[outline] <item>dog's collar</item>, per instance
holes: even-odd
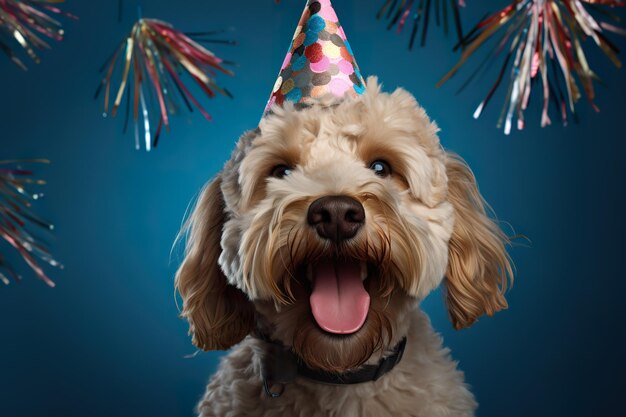
[[[399,363],[402,358],[406,344],[406,336],[392,350],[392,354],[382,358],[376,365],[365,365],[356,370],[342,373],[330,373],[309,368],[301,362],[298,367],[298,375],[313,381],[329,384],[341,385],[344,384],[356,384],[366,382],[375,381],[393,369]]]
[[[375,381],[390,371],[401,361],[406,345],[406,336],[392,350],[391,355],[382,358],[376,365],[365,365],[356,370],[340,373],[332,373],[310,368],[294,355],[292,351],[281,343],[273,340],[263,332],[257,330],[255,336],[267,343],[264,356],[262,360],[262,376],[265,393],[269,396],[274,398],[282,395],[286,384],[290,383],[298,376],[318,383],[338,385],[356,384]]]

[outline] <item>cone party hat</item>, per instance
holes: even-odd
[[[281,105],[287,100],[296,103],[308,102],[319,97],[329,94],[338,97],[350,96],[354,97],[364,93],[365,84],[344,31],[339,22],[330,0],[308,0],[275,84],[265,110],[266,113],[274,103]]]

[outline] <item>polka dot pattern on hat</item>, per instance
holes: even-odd
[[[365,89],[365,83],[358,67],[351,48],[334,10],[330,0],[309,0],[297,27],[294,36],[265,110],[267,112],[274,103],[281,105],[287,100],[295,102],[306,102],[329,93],[339,98],[348,95],[353,97],[363,93]]]

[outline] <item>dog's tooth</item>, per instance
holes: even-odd
[[[364,280],[367,278],[368,271],[367,270],[367,263],[363,262],[361,262],[361,279]]]

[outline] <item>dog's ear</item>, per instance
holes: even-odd
[[[203,189],[193,212],[184,228],[187,232],[187,239],[185,251],[185,258],[176,275],[175,285],[183,300],[182,316],[188,320],[194,345],[203,350],[224,350],[239,342],[252,331],[254,320],[254,307],[245,294],[234,286],[228,284],[227,279],[218,263],[218,259],[221,252],[220,242],[225,219],[225,205],[221,190],[221,179],[219,175]]]
[[[448,198],[455,210],[455,223],[449,245],[449,259],[445,282],[446,300],[452,324],[457,329],[468,327],[484,314],[491,315],[508,307],[504,296],[509,280],[514,279],[509,257],[504,246],[511,242],[485,210],[488,206],[479,192],[474,175],[463,159],[453,154],[446,154],[446,170],[448,178]]]

